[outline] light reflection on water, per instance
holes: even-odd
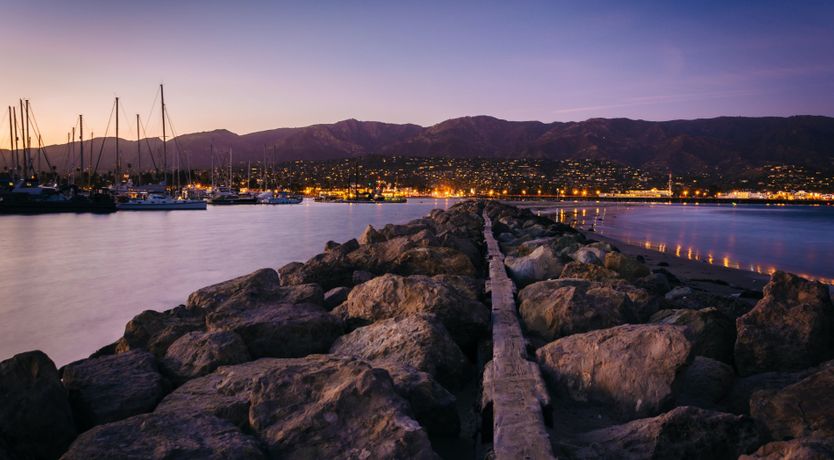
[[[648,249],[692,260],[765,274],[770,274],[778,269],[788,271],[829,284],[834,284],[834,208],[823,206],[792,206],[687,204],[655,204],[637,205],[585,204],[577,203],[576,207],[563,208],[553,215],[561,222],[584,229],[593,228],[597,233]]]
[[[44,350],[59,366],[84,356],[121,336],[126,322],[145,309],[163,310],[184,302],[192,290],[266,267],[278,267],[295,260],[303,261],[322,251],[327,240],[344,241],[358,236],[368,223],[378,227],[391,223],[400,223],[426,215],[432,209],[450,207],[456,200],[415,199],[403,204],[356,204],[314,203],[307,199],[302,205],[209,207],[208,211],[166,212],[119,212],[111,215],[67,214],[32,216],[0,216],[0,361],[20,352],[35,349]]]

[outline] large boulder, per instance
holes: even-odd
[[[270,457],[281,458],[435,458],[425,432],[411,417],[407,402],[398,395],[387,372],[355,359],[328,355],[316,355],[297,359],[282,359],[266,358],[235,366],[223,366],[213,373],[190,381],[170,394],[157,408],[156,413],[211,414],[228,420],[257,437],[266,448]]]
[[[834,439],[799,438],[788,441],[776,441],[768,443],[761,447],[752,454],[739,457],[740,460],[751,460],[755,459],[768,460],[828,460],[834,458]]]
[[[68,365],[63,368],[63,382],[68,392],[69,398],[78,426],[83,429],[124,419],[131,416],[152,411],[169,390],[169,386],[158,370],[156,360],[151,353],[139,349],[125,353],[83,360]]]
[[[401,254],[393,263],[391,270],[397,273],[405,275],[413,275],[417,274],[430,276],[441,274],[448,274],[470,276],[475,276],[477,271],[470,258],[458,250],[446,247],[419,247],[407,250]]]
[[[716,308],[728,317],[734,319],[738,318],[748,312],[753,308],[754,305],[736,297],[724,296],[717,294],[695,289],[685,286],[678,286],[668,291],[664,296],[669,308],[678,309],[688,309],[699,310],[712,307]],[[673,275],[665,274],[666,278]]]
[[[658,324],[668,324],[685,326],[693,341],[693,354],[703,356],[731,364],[733,360],[733,352],[736,335],[736,330],[732,319],[728,317],[715,308],[707,308],[700,310],[677,309],[669,310],[661,310],[651,316],[650,322]]]
[[[653,294],[647,290],[636,286],[623,279],[607,279],[601,281],[602,285],[623,293],[630,299],[637,313],[640,322],[647,322],[652,315],[657,312],[662,305],[662,298]]]
[[[297,303],[309,303],[323,305],[323,293],[320,286],[313,283],[282,287],[279,281],[279,274],[273,269],[267,268],[258,270],[250,274],[246,275],[200,289],[189,295],[187,306],[191,308],[198,308],[212,311],[220,309],[245,309],[267,304]]]
[[[190,309],[184,306],[180,306],[164,312],[147,310],[136,316],[126,324],[123,336],[116,343],[115,352],[122,353],[134,350],[146,350],[161,358],[165,353],[170,344],[184,334],[193,331],[205,330],[205,312],[199,309]]]
[[[340,286],[346,286],[350,285],[353,272],[356,268],[348,259],[348,254],[355,252],[361,247],[357,241],[353,239],[309,259],[306,263],[292,262],[278,269],[280,284],[286,286],[317,283],[325,290]],[[362,248],[374,245],[363,245]]]
[[[565,265],[560,275],[561,278],[582,279],[593,281],[603,281],[618,278],[618,274],[611,270],[605,268],[601,266],[574,261]]]
[[[696,356],[678,378],[678,394],[676,400],[677,405],[695,406],[707,409],[720,409],[720,404],[732,389],[735,376],[733,368],[722,362],[702,356]]]
[[[554,252],[552,248],[546,245],[543,245],[538,247],[526,256],[516,257],[509,256],[505,258],[505,264],[510,275],[516,283],[523,286],[535,282],[559,277],[563,269],[563,266],[560,259]]]
[[[750,452],[760,444],[760,439],[754,423],[747,417],[705,410],[693,407],[678,407],[660,416],[635,420],[625,424],[597,430],[580,435],[577,443],[582,446],[569,453],[569,457],[579,459],[614,458],[641,459],[672,459],[676,458],[697,459],[736,459],[741,454]]]
[[[769,371],[788,371],[811,367],[829,358],[832,353],[832,323],[834,319],[834,311],[827,286],[785,272],[776,272],[764,289],[764,296],[751,311],[736,320],[737,338],[735,345],[735,362],[740,376]]]
[[[163,460],[178,458],[219,460],[224,459],[261,459],[266,458],[255,439],[242,433],[239,429],[229,422],[210,415],[200,414],[153,413],[135,416],[121,421],[96,427],[80,435],[61,459],[66,460],[154,459]]]
[[[368,224],[362,233],[357,240],[360,245],[370,244],[375,243],[381,242],[387,240],[387,238],[373,227],[371,224]]]
[[[245,343],[237,333],[225,331],[215,331],[211,332],[193,332],[185,334],[174,342],[168,349],[165,355],[160,362],[161,369],[174,383],[180,384],[188,380],[208,374],[221,365],[229,365],[242,363],[250,360],[250,356]]]
[[[631,302],[625,294],[589,281],[576,279],[560,279],[535,283],[526,287],[519,292],[519,311],[525,328],[548,341],[573,334],[611,327],[625,323],[636,322],[638,319]]]
[[[368,326],[359,328],[348,334],[337,339],[329,352],[339,355],[353,356],[371,361],[377,365],[383,363],[396,363],[405,364],[418,370],[426,372],[434,377],[443,385],[450,388],[460,388],[469,375],[470,367],[465,356],[444,327],[431,315],[409,315],[402,317],[378,321]]]
[[[605,268],[612,270],[619,274],[623,278],[632,281],[650,274],[651,272],[647,266],[633,257],[628,256],[619,252],[610,252],[605,255],[604,264]]]
[[[205,318],[209,331],[231,331],[239,335],[245,343],[249,353],[253,358],[266,357],[300,357],[316,353],[325,353],[336,338],[344,332],[342,321],[320,306],[311,304],[278,304],[240,310],[222,310],[211,313]]]
[[[461,424],[456,405],[456,398],[429,374],[425,372],[419,371],[408,365],[388,361],[386,362],[374,362],[374,367],[382,368],[386,370],[392,378],[395,390],[401,396],[408,401],[415,418],[423,427],[429,435],[452,437],[456,436],[460,433]]]
[[[334,308],[346,300],[348,295],[350,291],[350,288],[344,287],[338,287],[332,289],[328,291],[324,294],[324,307],[330,310]]]
[[[823,369],[830,367],[834,367],[834,361],[830,361],[817,367],[794,372],[767,372],[739,378],[736,379],[732,390],[723,403],[731,412],[749,415],[751,410],[749,404],[753,394],[761,390],[779,390],[800,381],[809,376]]]
[[[483,298],[485,291],[485,281],[480,278],[476,278],[468,276],[442,274],[433,276],[432,279],[455,289],[472,300],[479,301]]]
[[[347,301],[333,311],[347,321],[349,325],[361,325],[380,320],[406,315],[421,313],[434,313],[459,345],[466,349],[473,346],[479,338],[488,333],[490,322],[490,310],[484,305],[453,285],[434,278],[419,275],[405,276],[387,274],[375,278],[354,288],[350,293]]]
[[[834,366],[826,367],[796,383],[779,390],[762,390],[754,393],[750,401],[751,416],[764,426],[772,437],[777,440],[787,440],[801,437],[834,438]]]
[[[675,381],[678,374],[689,361],[692,345],[682,326],[647,325],[626,325],[564,337],[546,345],[536,352],[537,359],[545,376],[559,395],[577,401],[588,401],[610,405],[622,418],[629,419],[656,415],[672,404],[675,398]]]
[[[76,435],[76,429],[66,391],[61,384],[57,369],[47,355],[40,351],[32,351],[18,354],[11,358],[0,362],[0,458],[5,453],[9,458],[54,459],[64,452]]]

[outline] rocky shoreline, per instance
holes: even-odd
[[[544,420],[554,456],[569,458],[834,458],[834,317],[834,309],[826,286],[778,271],[761,292],[737,297],[716,293],[588,235],[525,210],[496,202],[467,201],[402,225],[370,226],[355,240],[327,243],[322,253],[305,262],[264,270],[195,291],[184,304],[163,312],[143,311],[126,325],[123,337],[89,357],[58,369],[42,351],[24,352],[0,363],[0,459],[177,458],[485,458],[493,455],[493,421],[486,386],[493,352],[488,268],[483,233],[486,212],[516,290],[516,303],[531,365],[537,366],[547,383]]]

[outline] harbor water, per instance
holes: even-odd
[[[291,261],[304,261],[322,251],[328,239],[340,242],[357,237],[368,223],[378,227],[391,223],[402,223],[425,215],[432,209],[450,207],[455,200],[413,199],[403,204],[352,204],[318,203],[306,200],[300,205],[262,205],[210,207],[205,211],[119,212],[110,215],[68,214],[25,216],[0,215],[0,361],[22,351],[39,349],[47,353],[59,366],[84,357],[121,336],[126,322],[145,309],[164,310],[185,302],[189,293],[197,289],[266,267],[277,268]]]
[[[561,221],[579,226],[584,229],[593,228],[595,232],[627,243],[689,259],[731,268],[767,273],[777,270],[787,271],[830,284],[834,282],[834,206],[797,206],[710,204],[638,204],[578,203],[555,211]]]

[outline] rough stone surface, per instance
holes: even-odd
[[[336,338],[343,333],[343,324],[339,319],[320,306],[309,304],[281,304],[241,310],[218,311],[208,315],[206,321],[209,331],[231,331],[237,333],[246,344],[250,355],[254,358],[265,357],[300,357],[315,353],[325,353]]]
[[[469,375],[470,367],[464,355],[443,326],[432,315],[411,315],[402,317],[378,321],[368,326],[362,327],[336,340],[330,351],[335,354],[358,357],[377,363],[398,363],[408,365],[418,370],[426,372],[436,378],[443,385],[450,388],[460,388]]]
[[[752,451],[761,442],[754,423],[747,417],[705,410],[693,407],[680,407],[657,417],[635,420],[625,424],[593,431],[582,435],[579,440],[584,446],[571,453],[570,457],[580,459],[605,458],[649,459],[736,459],[741,454]]]
[[[594,281],[602,281],[610,279],[618,278],[618,274],[613,271],[597,265],[578,262],[574,261],[565,265],[563,270],[560,275],[560,278],[569,278],[584,279]]]
[[[42,351],[31,351],[18,354],[11,358],[0,362],[0,459],[5,451],[8,459],[22,458],[47,459],[57,458],[67,447],[76,435],[72,412],[67,397],[54,364]]]
[[[445,247],[425,247],[410,249],[402,253],[394,262],[393,270],[400,274],[407,275],[419,274],[424,275],[452,274],[470,276],[475,276],[478,272],[468,256],[457,250]]]
[[[473,346],[477,340],[489,331],[490,313],[486,306],[463,293],[452,285],[426,276],[403,276],[387,274],[373,279],[354,288],[348,296],[348,300],[335,310],[344,319],[351,325],[360,325],[394,317],[419,313],[434,313],[443,324],[458,344],[465,348]]]
[[[696,356],[691,364],[687,366],[680,377],[680,388],[676,401],[677,405],[695,406],[707,409],[719,409],[719,404],[732,389],[735,375],[733,368],[722,362],[702,356]]]
[[[69,394],[69,400],[74,412],[76,421],[79,427],[86,428],[119,420],[135,415],[152,411],[168,390],[168,385],[158,370],[155,358],[151,353],[139,350],[135,350],[130,352],[79,361],[68,365],[63,370],[63,382]]]
[[[788,441],[777,441],[766,444],[750,455],[744,455],[738,458],[744,460],[760,459],[765,460],[829,460],[834,458],[834,439],[825,439],[801,438]]]
[[[725,406],[734,413],[745,414],[749,415],[750,411],[749,404],[751,398],[754,393],[761,390],[779,390],[797,382],[819,371],[828,367],[834,367],[834,361],[830,361],[817,367],[794,372],[766,372],[736,379],[732,390],[724,402]]]
[[[72,445],[62,460],[150,459],[161,460],[178,458],[187,459],[261,459],[265,457],[255,439],[242,433],[239,429],[229,422],[210,415],[200,414],[183,415],[170,413],[162,414],[153,413],[135,416],[121,421],[96,427],[82,434]]]
[[[373,227],[372,225],[368,224],[362,233],[357,240],[360,245],[370,244],[385,241],[387,238]]]
[[[174,342],[168,349],[160,364],[161,369],[173,382],[180,384],[188,380],[208,374],[221,365],[229,365],[242,363],[250,360],[250,355],[242,338],[234,332],[220,331],[212,332],[193,332],[185,334]]]
[[[542,245],[533,250],[529,255],[517,257],[505,257],[505,263],[510,277],[518,284],[523,286],[535,282],[559,277],[563,269],[563,264],[550,246]]]
[[[324,294],[324,306],[329,310],[334,308],[346,300],[348,295],[350,291],[350,288],[344,287],[338,287],[332,289],[328,291]]]
[[[651,317],[650,322],[660,324],[684,325],[693,341],[693,354],[703,356],[731,364],[733,363],[733,352],[736,335],[736,330],[732,319],[728,317],[715,308],[708,308],[700,310],[677,309],[673,310],[660,310]]]
[[[197,290],[189,296],[187,306],[191,308],[199,308],[211,311],[222,309],[246,309],[268,304],[293,303],[309,303],[323,305],[323,293],[321,287],[314,283],[282,287],[280,283],[278,273],[273,269],[265,268],[246,275]]]
[[[637,259],[623,254],[619,252],[610,252],[605,255],[604,264],[605,268],[615,271],[622,277],[628,280],[632,281],[650,274],[651,273],[648,267]]]
[[[751,416],[764,426],[772,437],[777,440],[786,440],[802,437],[834,438],[834,367],[827,367],[796,383],[779,390],[763,390],[754,393],[750,401]]]
[[[266,448],[269,456],[280,458],[435,458],[425,432],[415,420],[411,418],[407,402],[396,393],[391,379],[387,372],[355,359],[328,355],[316,355],[295,359],[266,358],[235,366],[225,366],[204,377],[189,381],[168,396],[157,408],[156,413],[211,414],[228,420],[257,437]]]
[[[579,263],[595,265],[602,265],[604,258],[604,253],[600,257],[601,250],[585,246],[577,250],[572,256],[573,259]]]
[[[782,272],[776,272],[764,289],[764,296],[751,311],[736,320],[737,338],[735,346],[735,363],[740,376],[769,371],[791,371],[813,366],[829,358],[832,353],[832,325],[834,313],[828,289],[825,285]]]
[[[171,343],[181,336],[186,333],[205,329],[204,318],[205,312],[198,309],[190,309],[184,306],[180,306],[164,312],[147,310],[139,314],[126,324],[123,337],[117,341],[115,350],[118,354],[133,350],[144,350],[149,351],[158,357],[162,357]]]
[[[379,363],[375,362],[373,366],[385,369],[392,378],[396,392],[408,401],[415,418],[430,435],[453,437],[458,435],[462,426],[456,406],[456,398],[429,374],[415,369],[407,365],[390,362]]]
[[[611,327],[625,323],[636,322],[638,318],[630,300],[625,294],[589,281],[577,280],[566,285],[565,279],[535,283],[522,289],[518,296],[520,302],[519,310],[523,323],[527,330],[548,341],[573,334]]]
[[[677,374],[687,362],[690,356],[692,345],[685,333],[685,328],[671,325],[623,325],[615,327],[561,338],[539,349],[536,354],[544,374],[559,394],[577,401],[590,401],[610,405],[618,411],[620,416],[628,419],[656,415],[670,405],[675,399],[673,387]]]

